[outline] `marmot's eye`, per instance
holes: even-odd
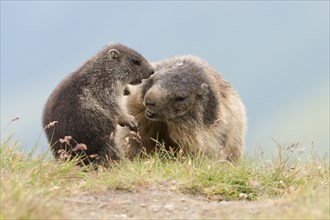
[[[185,100],[187,98],[183,96],[179,96],[174,99],[174,100],[178,102],[181,102]]]
[[[131,59],[132,63],[135,65],[141,65],[141,61],[137,59]]]

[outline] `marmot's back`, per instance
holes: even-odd
[[[131,157],[141,149],[146,148],[148,153],[154,149],[155,143],[149,139],[157,139],[160,143],[165,142],[166,147],[178,148],[194,154],[203,154],[213,157],[221,157],[229,160],[238,159],[241,155],[244,145],[244,141],[246,122],[245,110],[238,95],[231,87],[208,63],[194,56],[178,56],[154,64],[155,68],[155,74],[136,89],[128,99],[127,107],[129,113],[137,118],[139,125],[139,133],[142,138],[140,144],[131,139],[130,147],[128,152]]]

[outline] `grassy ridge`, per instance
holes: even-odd
[[[260,157],[248,158],[235,165],[224,161],[211,161],[206,158],[181,157],[175,158],[169,153],[161,150],[153,155],[145,158],[138,158],[132,161],[124,160],[107,169],[103,168],[96,170],[91,167],[78,167],[74,165],[75,161],[58,162],[47,159],[45,155],[35,156],[25,154],[13,144],[8,141],[4,141],[0,146],[1,189],[1,219],[10,219],[62,218],[66,215],[61,210],[60,204],[54,204],[52,199],[82,192],[100,192],[109,188],[118,189],[133,190],[138,187],[152,185],[171,190],[200,194],[214,200],[242,200],[261,201],[267,199],[283,199],[285,203],[293,203],[298,204],[284,212],[280,211],[271,213],[260,213],[259,216],[268,217],[282,215],[286,217],[301,215],[300,217],[314,217],[329,218],[329,163],[315,157],[308,161],[301,162],[297,156],[299,146],[295,145],[284,148],[279,146],[278,156],[271,161],[267,161]],[[315,213],[305,210],[315,210]]]

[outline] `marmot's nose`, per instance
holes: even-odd
[[[152,86],[146,93],[143,102],[144,106],[149,107],[156,107],[160,104],[159,101],[161,97],[160,96],[161,92],[159,86]]]
[[[155,106],[155,103],[150,100],[147,98],[145,100],[145,106],[151,107]]]

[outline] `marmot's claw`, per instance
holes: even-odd
[[[128,121],[129,122],[127,126],[131,129],[130,130],[137,132],[138,124],[138,123],[134,117],[131,117],[133,118]]]
[[[121,117],[119,118],[118,123],[121,126],[128,126],[130,129],[131,130],[136,132],[137,131],[138,123],[134,116],[128,115],[127,116]]]

